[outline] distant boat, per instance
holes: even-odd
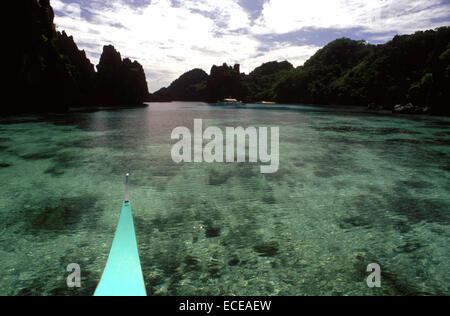
[[[262,101],[261,104],[271,105],[275,105],[276,103],[277,102],[269,101]]]
[[[230,99],[226,99],[219,101],[218,100],[218,105],[221,106],[237,106],[242,105],[242,102],[236,99],[228,98]]]

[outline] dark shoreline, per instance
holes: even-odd
[[[108,106],[88,107],[70,107],[68,111],[68,113],[82,113],[89,112],[110,111],[120,110],[131,109],[135,109],[144,108],[148,107],[148,104],[142,104],[140,105],[134,105],[126,106],[128,105],[120,106],[112,106],[108,107]]]
[[[419,116],[442,117],[450,117],[450,114],[441,113],[434,113],[430,112],[424,113],[393,113],[393,110],[386,107],[381,109],[371,109],[366,106],[362,105],[342,105],[332,104],[328,105],[318,104],[304,104],[282,103],[273,104],[253,103],[243,103],[242,106],[220,106],[215,103],[208,102],[204,101],[166,101],[164,102],[150,101],[145,103],[149,105],[153,103],[156,104],[167,104],[180,102],[189,103],[200,103],[207,104],[211,106],[219,107],[238,108],[245,108],[246,105],[259,106],[265,109],[280,109],[283,107],[299,107],[297,106],[311,107],[329,109],[336,111],[346,111],[350,110],[359,109],[364,110],[365,113],[375,113],[386,116],[391,116],[395,117],[406,116],[410,117],[413,116]]]
[[[129,109],[136,109],[149,107],[147,103],[139,105],[134,105],[112,106],[108,107],[108,106],[84,107],[70,107],[68,110],[59,112],[50,112],[46,113],[38,112],[17,112],[3,113],[0,115],[0,119],[11,117],[24,117],[32,115],[33,116],[62,115],[72,113],[90,113],[102,111],[109,111]]]

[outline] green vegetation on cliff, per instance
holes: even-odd
[[[178,79],[173,82],[168,88],[164,88],[158,91],[151,96],[151,101],[159,102],[176,101],[193,101],[206,100],[208,96],[207,88],[208,74],[200,69],[194,69],[184,74]]]
[[[450,28],[444,27],[433,31],[419,32],[412,35],[397,36],[391,41],[383,45],[373,46],[363,42],[357,42],[347,39],[339,39],[326,46],[302,66],[289,73],[276,87],[277,100],[281,102],[296,103],[331,104],[346,105],[366,105],[371,103],[390,110],[397,104],[404,104],[410,102],[419,107],[428,107],[431,113],[440,114],[450,114],[450,100],[449,96],[450,78]]]
[[[356,41],[346,38],[337,39],[321,49],[303,65],[294,69],[289,62],[269,62],[257,68],[248,75],[240,73],[239,65],[230,68],[227,64],[212,67],[210,76],[206,79],[202,77],[202,93],[195,101],[215,102],[221,99],[231,97],[239,99],[245,102],[276,101],[280,103],[303,104],[366,105],[370,104],[376,108],[394,109],[394,105],[410,103],[419,108],[427,108],[430,113],[450,115],[450,47],[450,27],[443,27],[435,30],[420,32],[410,35],[398,36],[384,45],[371,45],[364,41]],[[174,101],[173,94],[172,88],[161,90],[153,95],[159,97],[157,101]],[[183,91],[183,86],[180,82],[176,88],[178,100],[193,101]],[[203,90],[205,81],[207,92]]]
[[[274,100],[275,97],[273,89],[276,83],[294,67],[286,61],[284,62],[269,62],[257,68],[248,76],[240,72],[240,65],[228,66],[226,63],[221,66],[213,66],[209,76],[203,70],[197,69],[188,72],[175,81],[167,88],[160,89],[151,96],[150,100],[157,102],[184,101],[194,101],[215,102],[222,99],[229,98],[236,98],[249,102],[254,102],[264,100]]]
[[[257,68],[252,72],[251,72],[247,78],[247,84],[249,88],[250,93],[246,100],[256,102],[261,101],[272,101],[276,99],[276,95],[275,88],[277,83],[283,78],[295,67],[287,61],[281,62],[272,61],[274,62],[268,62]]]

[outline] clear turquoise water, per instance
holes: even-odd
[[[145,109],[80,113],[42,118],[41,117],[0,118],[0,295],[92,295],[106,262],[120,211],[123,194],[123,175],[131,170],[131,196],[144,277],[150,295],[450,295],[450,212],[450,119],[424,116],[392,116],[355,109],[340,110],[310,107],[269,107],[250,105],[243,108],[219,108],[193,103],[152,104]],[[205,126],[280,126],[280,170],[277,174],[261,175],[258,164],[174,164],[171,159],[171,132],[177,126],[188,126],[192,131],[194,118],[203,118]],[[77,262],[82,268],[82,288],[74,290],[66,287],[66,266]],[[380,263],[383,272],[381,289],[368,289],[366,268],[369,263]]]

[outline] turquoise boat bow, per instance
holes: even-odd
[[[125,201],[123,202],[122,209],[115,235],[106,266],[100,281],[96,290],[94,296],[145,296],[147,295],[141,267],[133,219],[131,204],[128,197],[128,173],[127,175]]]

